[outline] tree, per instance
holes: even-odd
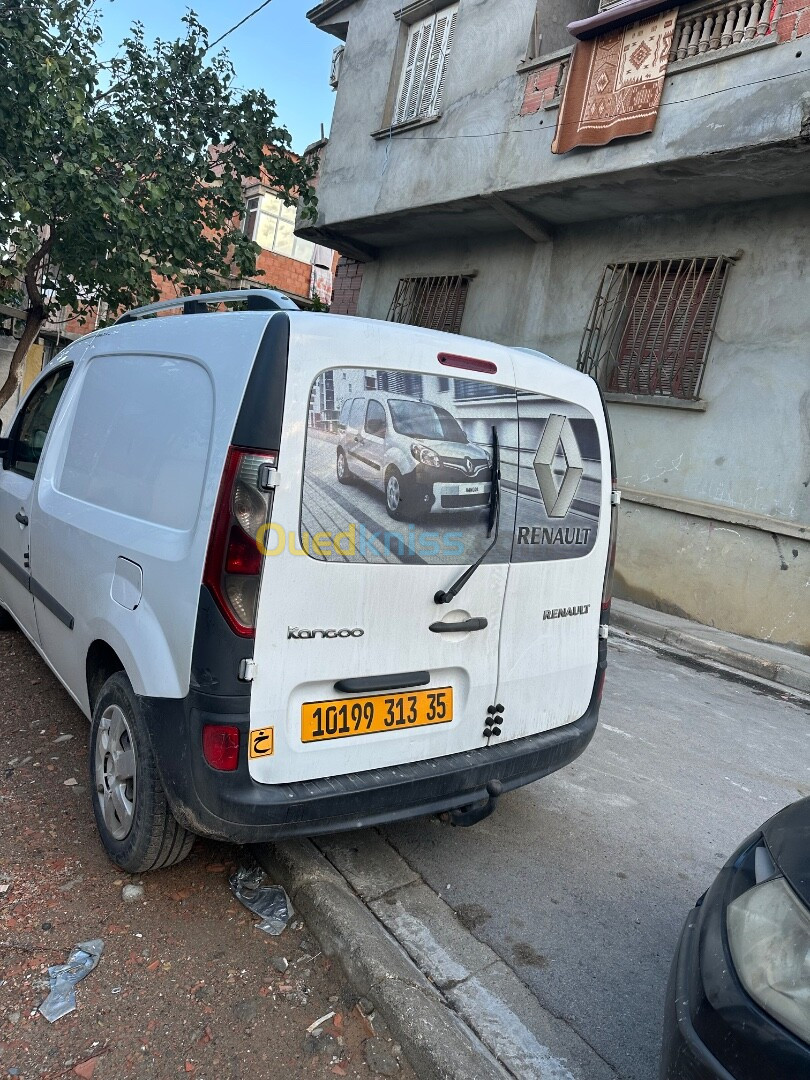
[[[103,303],[113,311],[158,299],[155,276],[166,278],[182,293],[216,288],[235,271],[241,276],[255,276],[258,247],[240,232],[244,181],[255,177],[270,185],[288,204],[300,198],[307,213],[314,207],[313,165],[292,155],[288,130],[277,124],[275,104],[262,90],[237,90],[227,53],[209,56],[209,34],[191,10],[182,19],[185,28],[178,40],[146,44],[142,25],[135,23],[112,60],[100,61],[101,27],[94,0],[0,0],[0,267],[0,301],[27,302],[25,327],[0,394],[0,408],[16,389],[26,352],[49,314],[67,306],[83,318]]]

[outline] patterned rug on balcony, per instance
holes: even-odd
[[[679,8],[673,8],[659,15],[576,44],[552,147],[553,153],[562,154],[577,146],[602,146],[617,138],[648,133],[655,128]]]

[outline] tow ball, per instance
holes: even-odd
[[[503,791],[502,782],[496,779],[488,782],[486,786],[487,798],[481,801],[451,810],[447,816],[450,824],[455,827],[470,827],[489,817],[495,810],[499,799]]]

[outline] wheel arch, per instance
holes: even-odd
[[[114,673],[121,671],[127,674],[125,665],[116,652],[107,642],[101,639],[95,639],[90,645],[87,651],[85,665],[87,691],[89,710],[92,716],[99,693],[106,682]]]
[[[188,691],[188,673],[180,671],[163,629],[151,613],[145,609],[141,618],[127,626],[119,627],[109,619],[96,617],[87,624],[85,638],[88,643],[85,653],[85,686],[88,696],[89,712],[91,716],[96,694],[111,673],[121,669],[126,675],[135,693],[140,696],[183,698]]]

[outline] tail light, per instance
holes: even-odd
[[[262,467],[275,467],[277,455],[231,447],[226,459],[210,536],[203,579],[231,628],[240,636],[250,637],[254,634],[260,579],[263,559],[259,544],[259,532],[269,519],[271,507],[271,493],[259,484]]]
[[[220,771],[234,771],[238,768],[239,760],[239,729],[233,725],[205,724],[202,731],[203,752],[205,759],[210,766]]]

